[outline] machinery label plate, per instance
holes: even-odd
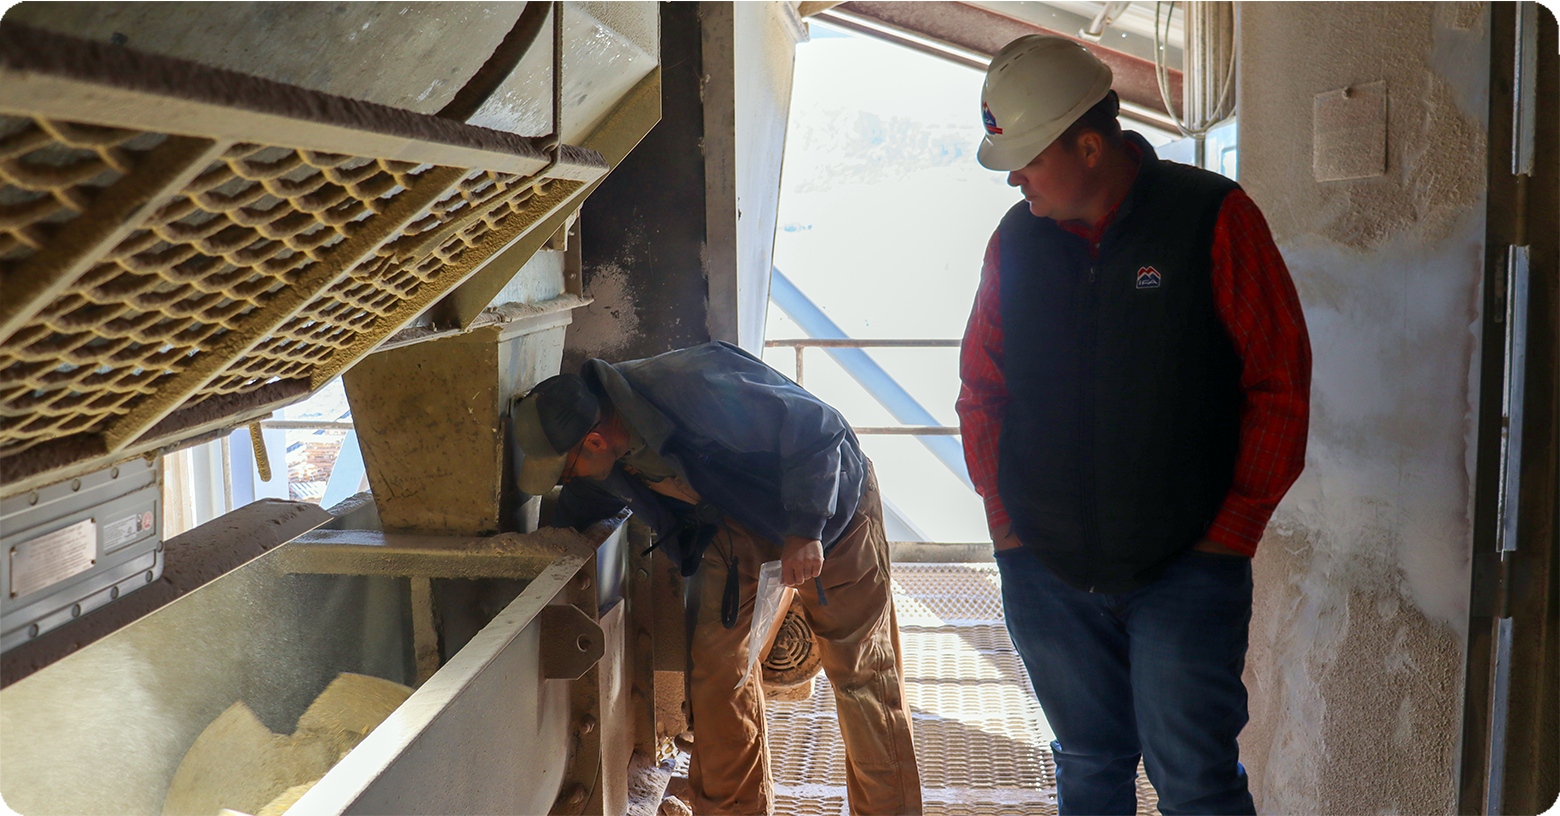
[[[10,551],[10,597],[21,597],[83,572],[94,564],[97,553],[97,531],[95,519],[90,518],[64,528],[13,546]]]
[[[131,542],[140,537],[142,533],[152,528],[154,524],[154,513],[149,510],[137,510],[131,514],[122,518],[110,521],[103,525],[103,551],[108,552]]]

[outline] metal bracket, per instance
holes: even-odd
[[[604,653],[605,638],[601,627],[582,611],[573,605],[563,604],[544,607],[540,616],[542,628],[541,641],[541,660],[544,679],[577,680],[598,662]]]

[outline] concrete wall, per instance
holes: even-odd
[[[1253,716],[1242,741],[1260,811],[1271,813],[1449,812],[1454,804],[1467,629],[1485,195],[1485,145],[1489,49],[1487,8],[1470,3],[1247,3],[1240,6],[1240,180],[1266,214],[1299,290],[1313,342],[1314,375],[1307,469],[1275,515],[1255,562],[1257,593],[1247,674]],[[1318,183],[1313,174],[1313,108],[1316,94],[1383,80],[1388,92],[1385,175]]]
[[[582,210],[581,229],[585,289],[596,301],[577,313],[570,330],[563,370],[574,370],[585,358],[631,359],[716,339],[738,343],[755,352],[761,351],[778,208],[779,185],[796,43],[805,33],[792,5],[780,2],[674,3],[661,5],[662,120],[592,196]]]
[[[708,291],[703,264],[705,233],[704,129],[702,101],[703,70],[699,5],[692,3],[660,4],[662,78],[662,118],[638,146],[620,163],[582,207],[580,224],[582,275],[585,292],[595,299],[591,306],[578,310],[568,332],[562,370],[575,372],[584,360],[594,356],[610,360],[633,359],[709,340],[706,322]]]

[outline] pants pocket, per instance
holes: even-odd
[[[879,634],[863,646],[857,667],[845,677],[831,677],[841,730],[851,762],[857,766],[870,767],[891,766],[899,760],[895,747],[897,733],[893,709],[900,705],[898,671],[892,653]]]

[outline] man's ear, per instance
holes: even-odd
[[[606,438],[598,431],[591,431],[586,435],[582,441],[582,447],[592,454],[597,454],[601,453],[607,449],[608,445]]]
[[[1105,146],[1104,139],[1098,132],[1091,130],[1084,130],[1077,140],[1078,150],[1086,165],[1092,168],[1098,165],[1103,156]]]

